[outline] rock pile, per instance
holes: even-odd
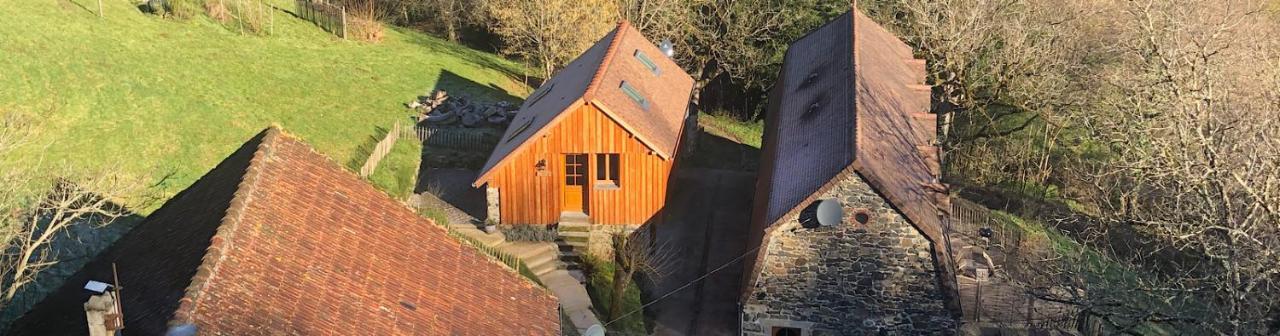
[[[481,127],[489,127],[502,128],[513,118],[518,110],[518,106],[504,101],[493,103],[484,102],[473,100],[461,95],[451,96],[443,90],[437,90],[427,95],[421,96],[405,105],[409,108],[418,111],[417,121],[423,124],[433,126],[452,126],[459,125],[470,128]]]

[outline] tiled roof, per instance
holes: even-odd
[[[493,260],[447,236],[446,231],[400,204],[293,137],[272,127],[255,137],[185,191],[177,195],[12,326],[11,335],[83,334],[87,327],[81,305],[89,295],[79,288],[87,279],[110,280],[112,262],[119,267],[126,335],[160,335],[170,326],[192,323],[204,335],[320,334],[331,335],[425,335],[448,334],[479,335],[547,335],[560,333],[557,301],[545,291]]]
[[[545,82],[529,96],[481,171],[477,184],[481,184],[488,173],[541,132],[550,129],[560,117],[580,104],[593,104],[602,110],[660,156],[670,158],[675,154],[694,83],[693,79],[640,32],[624,20],[612,31]],[[648,101],[649,106],[645,108],[634,102],[621,88],[624,81]],[[636,56],[638,51],[657,68],[656,74]]]
[[[924,84],[924,61],[914,59],[910,48],[889,32],[857,11],[852,11],[817,29],[792,44],[788,50],[778,84],[773,93],[762,152],[763,157],[757,196],[761,203],[763,226],[771,226],[799,211],[833,181],[855,172],[864,178],[931,240],[939,243],[942,234],[937,203],[940,195],[933,190],[938,172],[938,160],[934,137],[937,128],[936,119],[930,112],[930,88]]]

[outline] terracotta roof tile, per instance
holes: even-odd
[[[66,285],[13,325],[12,335],[82,334],[85,326],[81,304],[87,296],[79,287],[87,279],[109,279],[111,262],[119,264],[127,335],[157,335],[171,325],[191,323],[205,335],[316,334],[346,335],[437,334],[491,335],[496,334],[547,335],[560,333],[557,303],[547,292],[470,247],[448,237],[444,229],[419,216],[291,136],[271,128],[257,136],[204,177],[169,202],[69,280]]]

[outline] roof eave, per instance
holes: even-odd
[[[507,163],[512,158],[527,148],[536,139],[547,134],[550,130],[555,128],[561,120],[562,120],[574,110],[586,103],[581,97],[572,102],[564,109],[571,112],[563,112],[559,113],[543,127],[524,140],[521,144],[501,158],[486,170],[483,170],[472,184],[472,187],[478,188],[488,182],[493,172]]]

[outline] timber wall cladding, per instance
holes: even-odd
[[[544,134],[514,155],[509,163],[501,165],[490,182],[500,190],[501,219],[503,223],[520,224],[553,224],[559,220],[562,207],[561,189],[564,182],[565,154],[588,154],[587,213],[593,224],[644,224],[656,216],[664,205],[672,161],[663,159],[602,112],[590,104],[581,104],[570,108],[567,115]],[[597,154],[620,153],[619,189],[596,188]],[[540,172],[536,168],[540,160],[545,160],[545,170]]]

